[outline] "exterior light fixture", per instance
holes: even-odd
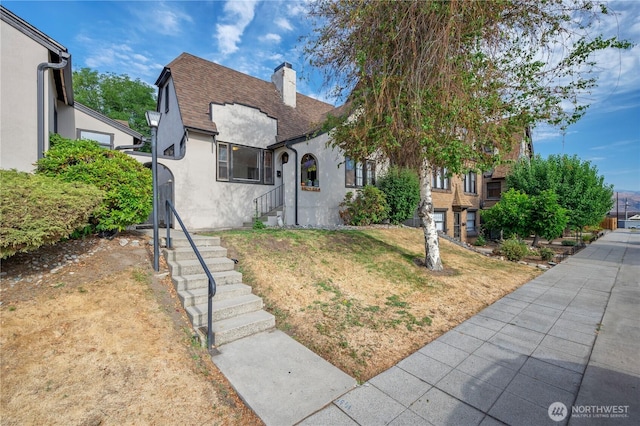
[[[154,253],[153,266],[155,271],[159,272],[159,233],[158,210],[158,195],[157,172],[157,130],[161,117],[161,113],[156,111],[146,111],[145,115],[148,124],[151,128],[152,163],[152,183],[153,205],[153,233]]]

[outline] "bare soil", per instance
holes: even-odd
[[[245,407],[227,381],[215,367],[207,353],[193,342],[190,329],[168,277],[152,273],[148,242],[138,234],[121,234],[112,240],[93,238],[63,242],[28,254],[18,254],[2,262],[0,289],[0,423],[4,425],[40,424],[213,424],[228,425],[263,424],[252,411]]]

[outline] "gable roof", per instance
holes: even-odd
[[[108,117],[76,101],[73,106],[77,110],[82,112],[102,122],[127,134],[138,140],[142,140],[143,135],[129,127],[128,124],[124,124],[119,120],[115,120]]]
[[[285,105],[274,84],[242,73],[184,52],[165,67],[155,84],[161,86],[171,75],[184,127],[217,134],[216,124],[210,120],[210,104],[239,104],[256,108],[278,121],[277,142],[283,141],[307,134],[321,123],[328,112],[334,109],[333,105],[297,93],[295,108]]]

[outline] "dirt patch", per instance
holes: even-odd
[[[539,274],[536,268],[490,258],[465,249],[441,239],[440,246],[445,270],[439,273],[433,273],[416,264],[415,259],[424,256],[424,236],[420,229],[393,228],[356,231],[319,231],[315,230],[242,232],[221,233],[223,243],[229,250],[231,256],[239,259],[244,278],[265,301],[268,310],[276,315],[278,327],[347,373],[362,381],[366,380],[389,368],[416,350]],[[289,246],[275,242],[282,239],[290,240]]]
[[[194,343],[168,278],[153,274],[147,241],[137,234],[123,234],[112,240],[93,238],[66,242],[27,254],[20,254],[2,263],[0,322],[0,371],[2,382],[0,397],[3,424],[261,424],[260,420],[241,402],[226,380],[214,366],[207,353]]]

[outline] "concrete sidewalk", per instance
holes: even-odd
[[[301,425],[499,425],[557,425],[640,424],[640,252],[640,232],[617,230],[596,241],[579,253],[516,290],[384,372],[335,400],[331,404],[303,421]]]

